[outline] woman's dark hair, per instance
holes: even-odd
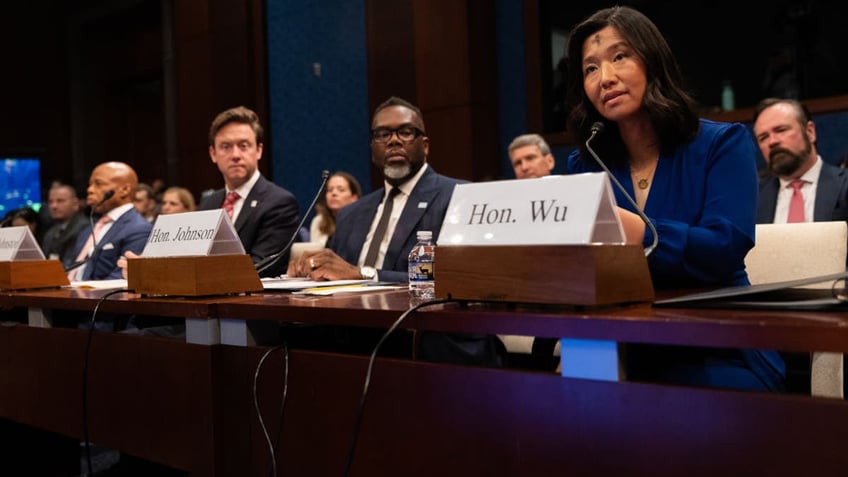
[[[29,207],[24,207],[22,208],[10,210],[5,216],[2,222],[3,226],[11,226],[12,221],[18,218],[22,219],[29,224],[38,224],[38,213],[33,209]]]
[[[685,91],[683,77],[678,63],[665,39],[651,20],[639,11],[628,7],[618,6],[598,11],[574,27],[569,35],[568,54],[569,61],[567,101],[570,112],[567,127],[579,141],[581,156],[585,157],[585,142],[590,135],[591,125],[598,120],[605,124],[605,132],[596,139],[596,149],[602,157],[611,161],[625,160],[626,153],[615,123],[605,121],[585,95],[583,79],[582,53],[584,42],[591,35],[606,27],[614,27],[644,64],[647,82],[643,105],[658,137],[661,151],[666,152],[694,138],[699,128],[699,123],[695,100]]]

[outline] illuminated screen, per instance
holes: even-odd
[[[23,207],[32,207],[37,213],[41,208],[40,160],[36,158],[0,158],[0,207],[0,218],[11,210]]]

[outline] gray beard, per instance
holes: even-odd
[[[399,180],[403,179],[409,176],[411,172],[411,168],[409,164],[405,164],[401,166],[392,166],[386,165],[384,168],[384,176],[389,179]]]

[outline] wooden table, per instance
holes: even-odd
[[[375,366],[351,475],[669,475],[843,475],[848,467],[848,405],[843,401],[797,396],[565,378],[553,374],[459,366],[380,358]],[[96,333],[92,344],[90,372],[90,426],[93,441],[201,475],[267,475],[270,456],[253,407],[252,381],[260,358],[270,347],[244,344],[196,344],[151,337]],[[848,317],[841,313],[666,309],[637,305],[590,310],[474,304],[467,306],[441,305],[412,314],[403,327],[420,330],[499,333],[649,343],[848,352]],[[281,429],[278,412],[283,391],[283,350],[272,353],[259,375],[257,399],[272,436],[279,436],[278,475],[341,475],[367,366],[367,356],[291,349],[286,406]],[[80,437],[80,378],[85,332],[20,325],[0,328],[0,417],[75,437]],[[172,299],[115,295],[102,305],[103,312],[153,314],[214,321],[250,335],[250,324],[299,323],[387,328],[409,306],[405,292],[376,292],[367,294],[316,298],[277,293],[207,299]],[[92,310],[103,291],[50,290],[0,294],[0,306]]]

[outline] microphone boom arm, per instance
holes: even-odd
[[[329,171],[323,169],[322,174],[322,183],[318,190],[309,207],[298,224],[290,239],[280,251],[266,257],[255,264],[256,271],[260,274],[277,263],[284,254],[290,249],[297,237],[307,218],[315,206],[320,196],[324,189],[329,178]]]
[[[652,244],[644,249],[645,256],[648,257],[658,245],[658,237],[656,228],[651,221],[634,200],[618,180],[590,146],[590,142],[605,128],[601,122],[595,122],[591,128],[591,134],[585,144],[588,151],[594,159],[606,173],[609,178],[622,193],[652,233],[653,239]]]

